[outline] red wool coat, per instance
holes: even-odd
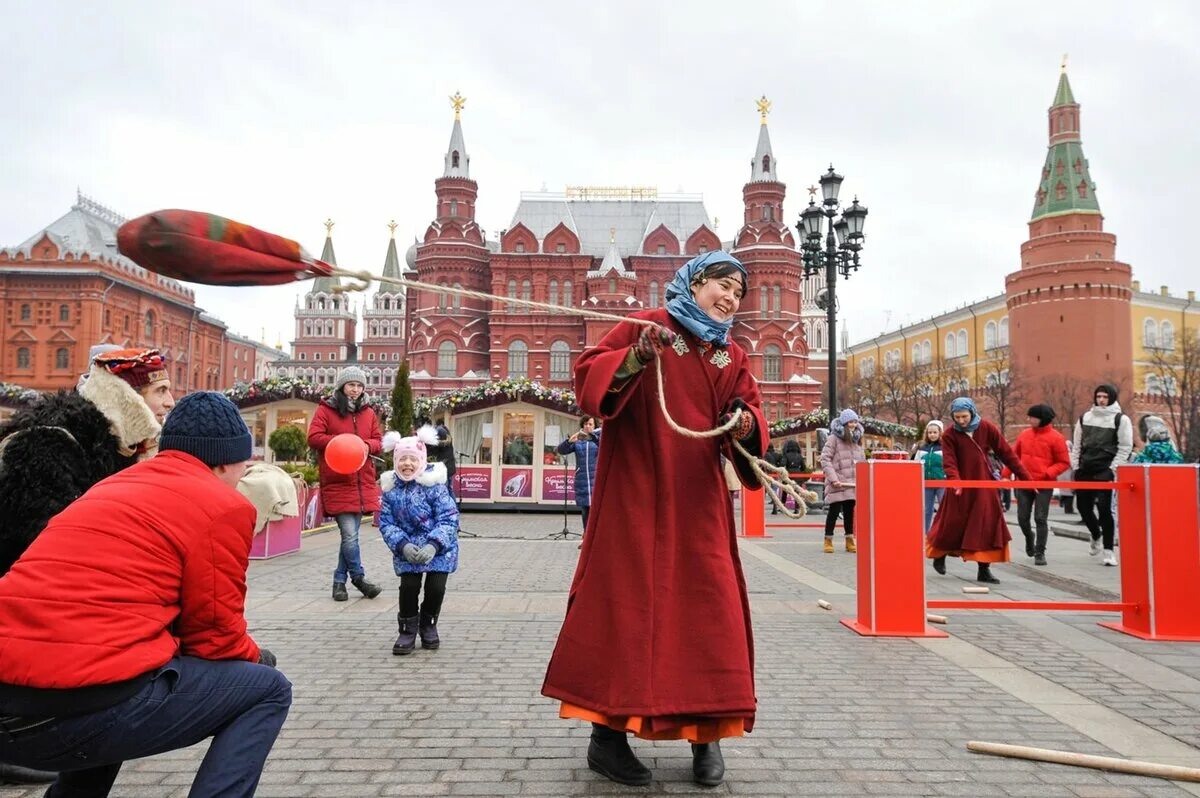
[[[382,451],[382,432],[377,418],[372,408],[364,406],[342,418],[332,406],[322,403],[318,408],[309,427],[307,441],[309,446],[318,452],[320,496],[323,512],[328,516],[344,513],[374,513],[380,508],[381,492],[376,480],[376,470],[373,462],[369,456],[357,473],[346,475],[340,474],[329,468],[324,455],[325,449],[332,438],[342,433],[353,433],[368,443],[370,455],[379,455]]]
[[[977,552],[1004,551],[1011,537],[1004,519],[998,491],[964,488],[958,496],[953,488],[948,488],[929,532],[928,541],[929,547],[948,552],[961,552],[966,556]],[[951,426],[942,437],[943,464],[947,480],[992,480],[991,468],[985,452],[992,451],[1021,479],[1029,479],[1028,473],[995,425],[983,419],[972,437]],[[1004,486],[998,481],[997,489]]]
[[[733,452],[725,437],[689,439],[669,429],[659,406],[654,365],[637,374],[618,394],[608,392],[614,376],[642,327],[620,323],[595,346],[581,354],[574,371],[579,407],[604,421],[588,530],[570,592],[566,616],[546,674],[542,694],[608,716],[642,716],[654,728],[671,726],[679,715],[741,718],[749,731],[756,709],[749,602],[737,547],[731,502],[724,484],[719,455],[731,458],[744,482],[757,484],[744,459]],[[722,350],[732,359],[724,369],[710,362],[715,350],[703,351],[698,341],[661,308],[633,314],[660,323],[682,336],[689,350],[681,355],[668,346],[661,354],[665,401],[677,424],[695,430],[713,429],[736,397],[743,399],[755,415],[757,434],[746,449],[757,454],[765,450],[766,432],[757,385],[748,368],[746,355],[735,343]]]
[[[1070,459],[1064,436],[1049,425],[1036,428],[1028,428],[1021,432],[1013,446],[1013,450],[1033,480],[1056,480],[1059,475],[1070,469]]]
[[[179,451],[167,451],[102,480],[53,519],[6,576],[0,580],[0,683],[60,690],[128,680],[159,667],[178,654],[213,660],[232,659],[258,661],[260,650],[248,633],[244,616],[245,578],[256,515],[253,505],[238,492],[222,483],[202,462]]]

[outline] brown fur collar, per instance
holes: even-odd
[[[140,461],[156,454],[161,426],[138,392],[122,379],[113,375],[106,370],[93,365],[88,379],[78,393],[96,405],[109,422],[111,431],[121,445],[121,454],[127,457],[137,453]]]

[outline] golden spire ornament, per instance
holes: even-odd
[[[767,118],[771,108],[772,103],[768,100],[764,94],[760,99],[756,101],[756,105],[761,115],[761,124],[766,125],[767,123]]]
[[[1067,71],[1068,59],[1068,54],[1064,53],[1062,59],[1061,66],[1061,70],[1063,74]]]
[[[326,229],[327,237],[331,236],[331,233],[335,223],[331,218],[327,218],[325,222],[323,223]]]
[[[454,95],[449,98],[455,113],[455,119],[457,122],[460,118],[460,113],[465,104],[466,100],[457,90]]]
[[[393,219],[389,222],[387,226],[389,230],[391,238],[395,239],[394,238],[395,231],[399,225]]]

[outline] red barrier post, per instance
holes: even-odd
[[[1117,491],[1120,526],[1120,557],[1122,601],[1133,606],[1122,611],[1122,621],[1100,625],[1147,640],[1180,641],[1200,641],[1200,492],[1197,469],[1195,465],[1124,465],[1117,468],[1117,481],[1122,484],[1132,483],[1132,490]]]
[[[946,637],[946,633],[930,628],[926,622],[925,558],[924,554],[922,465],[915,461],[881,462],[869,461],[856,465],[857,605],[857,619],[845,618],[840,622],[863,636]]]
[[[743,485],[742,489],[740,510],[741,518],[742,537],[758,539],[771,538],[765,532],[765,509],[764,504],[765,496],[763,487],[751,489]]]

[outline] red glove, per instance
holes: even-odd
[[[656,357],[663,347],[671,345],[676,337],[674,333],[667,329],[658,325],[644,327],[633,349],[640,363],[646,365]]]

